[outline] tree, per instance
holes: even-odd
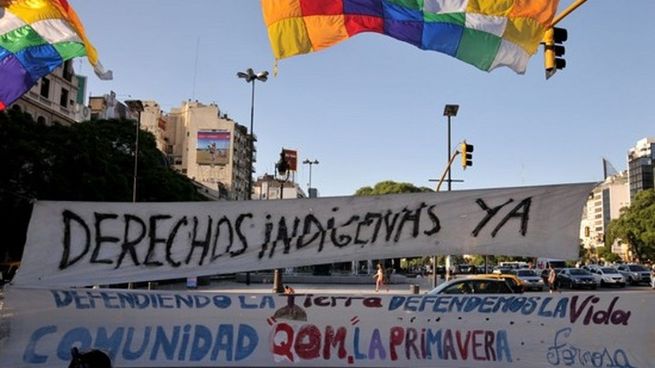
[[[613,263],[621,261],[621,257],[618,255],[612,252],[610,247],[604,246],[602,247],[598,247],[597,246],[596,251],[599,257],[608,263]]]
[[[355,196],[370,196],[391,194],[410,193],[428,192],[432,192],[431,188],[421,187],[417,187],[410,183],[397,182],[388,180],[377,183],[374,187],[367,186],[360,188],[355,192]]]
[[[615,240],[621,240],[629,246],[635,258],[641,261],[652,259],[655,255],[655,189],[650,189],[639,192],[635,197],[630,206],[621,210],[621,214],[619,218],[611,221],[608,227],[605,242],[606,247],[611,247]]]
[[[33,201],[38,200],[100,201],[115,202],[131,202],[134,158],[135,122],[114,120],[84,122],[70,126],[48,126],[34,122],[30,116],[19,111],[0,113],[0,181],[0,230],[3,234],[4,254],[0,254],[0,262],[3,258],[20,259]],[[142,130],[139,134],[138,186],[137,197],[139,201],[186,201],[203,200],[190,180],[168,168],[165,157],[157,148],[153,135]]]
[[[408,193],[431,192],[433,191],[431,189],[424,187],[419,188],[410,183],[401,183],[389,180],[377,183],[374,187],[368,187],[370,186],[360,188],[355,192],[355,196],[369,196],[393,194]],[[393,265],[396,272],[400,271],[400,258],[394,259]],[[408,262],[414,262],[411,258]]]

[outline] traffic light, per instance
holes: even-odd
[[[565,48],[562,44],[567,41],[568,35],[567,30],[563,28],[552,27],[546,30],[542,43],[544,44],[544,62],[546,77],[548,79],[554,75],[558,69],[564,69],[566,66],[566,60],[560,57],[565,56]]]
[[[462,165],[465,170],[467,166],[472,166],[472,153],[474,150],[474,146],[471,144],[467,144],[465,140],[461,145],[461,149]]]

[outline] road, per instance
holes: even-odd
[[[392,294],[406,295],[413,294],[409,284],[395,284],[389,285],[389,291],[384,289],[378,293],[375,292],[375,286],[372,281],[371,284],[290,284],[297,294],[355,294],[359,295]],[[213,281],[208,285],[200,286],[195,290],[202,291],[210,291],[214,292],[218,291],[230,293],[272,293],[272,283],[255,283],[248,285],[232,281]],[[577,292],[622,292],[628,293],[639,292],[653,292],[649,286],[644,285],[640,286],[628,286],[624,288],[600,288],[596,290],[574,290]],[[172,290],[187,290],[186,286],[182,283],[160,285],[157,289]],[[418,280],[419,290],[419,294],[423,294],[431,289],[428,279]],[[546,290],[541,292],[527,292],[528,294],[549,293]],[[561,289],[562,293],[572,292],[572,290],[566,289]]]

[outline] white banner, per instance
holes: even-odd
[[[0,368],[68,367],[73,346],[84,352],[95,348],[104,352],[116,367],[212,367],[220,366],[373,367],[513,368],[582,367],[649,368],[655,360],[655,320],[651,317],[655,294],[649,292],[480,295],[398,296],[363,295],[302,295],[288,296],[224,294],[217,293],[84,289],[13,289],[8,292],[0,327]]]
[[[184,203],[135,203],[37,202],[34,207],[21,267],[13,284],[61,287],[143,281],[207,275],[345,261],[444,254],[460,255],[465,254],[509,255],[570,259],[578,257],[579,230],[582,208],[594,184],[580,184],[365,197],[346,197],[294,200]]]

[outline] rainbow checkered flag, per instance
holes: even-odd
[[[433,50],[452,56],[485,71],[490,71],[501,66],[506,66],[520,74],[524,74],[530,57],[535,54],[546,29],[550,27],[560,0],[262,0],[262,10],[270,41],[276,60],[292,56],[321,50],[363,32],[380,33],[411,44],[424,50]]]
[[[112,79],[112,71],[106,71],[98,60],[97,52],[86,36],[84,29],[76,13],[66,0],[0,0],[0,111],[23,95],[41,78],[47,75],[66,61],[73,58],[86,55],[100,79]]]

